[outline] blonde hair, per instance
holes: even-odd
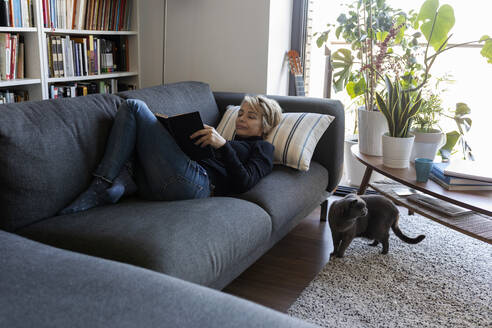
[[[262,114],[262,125],[263,135],[266,135],[280,122],[282,114],[282,109],[278,103],[278,102],[265,96],[261,95],[254,96],[246,95],[242,101],[241,106],[245,103],[247,104],[258,113]]]

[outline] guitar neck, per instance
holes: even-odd
[[[305,96],[305,92],[303,76],[302,74],[296,74],[295,77],[295,86],[296,96]]]

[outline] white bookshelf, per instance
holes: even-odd
[[[116,31],[94,30],[83,30],[61,29],[52,29],[44,28],[43,31],[47,34],[52,34],[61,35],[59,34],[68,35],[122,35],[136,35],[139,33],[136,31]]]
[[[45,28],[43,25],[43,13],[42,0],[34,0],[34,13],[35,27],[24,27],[20,28],[4,27],[0,27],[0,33],[5,33],[20,34],[24,37],[25,51],[25,79],[5,80],[0,80],[0,88],[7,88],[10,90],[27,90],[29,93],[30,100],[36,100],[49,99],[49,92],[50,84],[55,83],[86,81],[93,81],[107,79],[114,79],[123,80],[124,83],[136,85],[139,89],[141,79],[139,72],[139,21],[138,16],[139,0],[133,0],[131,11],[130,23],[132,30],[128,31],[88,30],[56,29]],[[60,35],[64,36],[68,35],[81,36],[87,35],[102,36],[128,36],[129,72],[118,72],[95,75],[51,78],[49,76],[49,70],[47,53],[47,37],[53,35]]]
[[[80,76],[69,77],[55,78],[48,78],[48,83],[70,82],[79,81],[97,80],[104,79],[112,79],[126,77],[133,77],[138,75],[138,72],[116,72],[114,73],[108,73],[96,75]]]
[[[0,81],[0,86],[1,88],[8,87],[19,86],[26,85],[39,84],[41,83],[41,79],[25,78],[23,79],[18,79],[3,81],[5,80]]]
[[[38,31],[36,27],[0,27],[0,33],[19,33],[30,32],[35,33]]]

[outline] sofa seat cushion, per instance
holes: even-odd
[[[273,233],[279,231],[290,219],[303,211],[307,206],[311,206],[320,199],[321,195],[325,194],[325,190],[328,183],[328,172],[323,166],[316,162],[311,162],[311,168],[307,171],[300,171],[283,166],[275,166],[272,172],[261,180],[257,185],[247,192],[236,196],[237,197],[254,203],[260,206],[271,216]]]
[[[35,327],[39,328],[78,327],[179,327],[184,328],[203,327],[315,327],[307,323],[245,300],[201,286],[151,271],[124,264],[62,250],[37,243],[15,235],[0,231],[0,308],[0,321],[2,327]]]
[[[255,204],[234,198],[220,197],[213,198],[166,202],[153,202],[136,200],[126,201],[113,205],[94,208],[90,210],[69,215],[54,217],[21,229],[18,233],[28,238],[61,248],[127,263],[168,274],[186,280],[205,285],[209,285],[219,278],[222,273],[268,241],[271,234],[271,220],[267,213]]]

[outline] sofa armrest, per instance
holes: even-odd
[[[269,97],[276,100],[285,112],[306,112],[326,114],[334,116],[335,120],[331,124],[318,143],[312,159],[320,163],[328,170],[329,176],[327,191],[332,192],[337,186],[341,179],[343,168],[344,134],[345,126],[344,108],[341,102],[336,100],[317,98],[286,96],[274,96],[266,95]],[[214,96],[219,109],[220,114],[223,115],[228,105],[239,105],[244,97],[245,93],[219,92],[214,92]]]

